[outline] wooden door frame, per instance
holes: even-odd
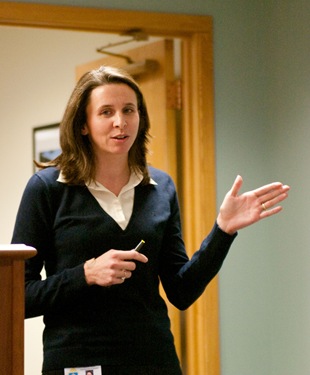
[[[4,25],[100,32],[121,34],[134,29],[141,29],[149,35],[182,39],[182,70],[183,94],[182,127],[180,131],[182,147],[181,170],[181,195],[184,235],[187,248],[190,256],[198,248],[203,237],[211,228],[214,222],[216,210],[215,163],[214,117],[213,29],[211,16],[201,16],[120,10],[102,9],[83,7],[7,2],[2,2],[0,6],[0,24]],[[218,284],[215,278],[201,298],[189,309],[185,312],[185,346],[187,375],[207,374],[220,375],[218,303]]]

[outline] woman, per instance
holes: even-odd
[[[238,195],[243,180],[239,175],[224,200],[213,229],[190,261],[187,256],[182,238],[179,207],[175,187],[171,179],[166,173],[148,166],[146,160],[150,124],[143,96],[136,82],[123,71],[108,67],[102,67],[84,75],[77,84],[68,103],[60,128],[61,155],[51,162],[38,165],[43,169],[30,178],[22,199],[16,221],[12,242],[29,244],[37,249],[38,254],[26,262],[26,317],[45,316],[43,374],[63,374],[68,368],[91,367],[99,366],[103,374],[181,375],[181,370],[175,349],[166,306],[158,291],[160,280],[170,302],[182,310],[188,308],[202,293],[209,282],[218,272],[239,229],[279,212],[282,207],[276,205],[287,197],[289,187],[278,183],[269,184],[254,191]],[[133,250],[142,238],[146,242],[140,252]],[[42,281],[40,273],[44,265],[47,277]]]

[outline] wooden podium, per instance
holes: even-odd
[[[24,375],[24,263],[25,259],[35,256],[36,252],[34,248],[23,245],[0,245],[0,373],[8,375]]]

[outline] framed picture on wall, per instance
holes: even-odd
[[[57,124],[52,124],[33,128],[33,159],[38,162],[46,162],[52,160],[59,155],[61,151],[59,141],[59,123],[55,123]],[[33,169],[36,169],[35,165]]]

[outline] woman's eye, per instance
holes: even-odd
[[[111,115],[112,111],[111,113],[111,110],[105,109],[106,110],[102,110],[101,113],[102,115],[107,116]]]
[[[124,113],[133,113],[134,112],[134,108],[125,108],[124,111]]]

